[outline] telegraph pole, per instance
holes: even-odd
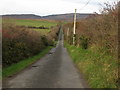
[[[76,31],[75,33],[76,27],[76,13],[77,9],[75,9],[74,17],[74,21],[73,34],[73,45],[75,45],[75,37]]]
[[[67,38],[69,35],[69,29],[68,27],[67,34]]]
[[[69,39],[69,28],[68,26],[67,33],[67,42]]]

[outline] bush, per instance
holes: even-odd
[[[40,37],[42,38],[41,39],[45,46],[48,46],[49,44],[47,39],[45,35]]]
[[[118,22],[119,24],[118,17],[118,10],[120,3],[120,2],[119,2],[112,5],[110,5],[106,4],[106,7],[102,10],[101,14],[94,14],[94,15],[87,18],[79,21],[76,25],[76,39],[77,47],[68,44],[66,47],[67,47],[70,54],[76,64],[80,70],[84,73],[89,84],[92,88],[109,88],[107,87],[115,88],[119,87],[118,84],[119,77],[118,76],[118,60],[117,62],[118,56],[118,30]],[[73,23],[69,23],[65,25],[64,26],[65,39],[69,44],[69,41],[72,42],[71,37],[72,39],[73,31]],[[68,39],[67,32],[68,28],[70,28],[71,29],[69,38]],[[79,46],[81,46],[83,49],[79,48]],[[88,50],[83,50],[86,49]]]
[[[82,35],[80,38],[80,42],[82,42],[80,44],[83,49],[87,49],[88,47],[88,40],[90,40],[86,37]]]
[[[55,31],[51,31],[48,36],[41,36],[41,34],[34,30],[31,30],[23,26],[17,26],[12,24],[4,23],[3,24],[3,36],[2,40],[3,60],[2,62],[3,68],[15,63],[19,62],[19,61],[24,59],[30,57],[39,53],[48,46],[54,44],[53,41],[53,37],[56,37],[55,34],[52,34],[53,32],[55,33],[59,30],[57,30],[54,32]],[[54,36],[50,38],[47,38],[51,36]]]
[[[3,44],[3,48],[2,46],[3,50],[3,60],[2,64],[3,62],[3,67],[10,65],[13,63],[15,63],[22,59],[26,59],[24,58],[31,56],[32,53],[30,53],[29,48],[27,45],[26,41],[25,43],[25,38],[23,37],[27,37],[29,35],[28,32],[26,32],[25,28],[21,27],[17,28],[19,27],[13,25],[7,24],[3,24],[3,42],[2,40]],[[18,31],[18,32],[16,31],[17,29]]]
[[[81,20],[76,23],[76,44],[77,46],[81,46],[82,44],[82,47],[87,49],[89,44],[89,47],[92,47],[94,45],[100,48],[102,48],[106,47],[108,52],[115,56],[117,55],[117,52],[114,51],[117,51],[117,46],[118,36],[117,32],[118,28],[118,8],[120,3],[119,2],[117,3],[112,4],[114,5],[110,5],[106,4],[106,7],[104,7],[100,14],[95,13],[94,15],[88,17],[88,18]],[[70,44],[72,43],[72,39],[71,39],[73,35],[73,23],[69,23],[63,26],[65,38],[66,41]],[[69,36],[67,36],[68,30],[69,28]],[[87,39],[91,38],[90,39],[90,40]]]

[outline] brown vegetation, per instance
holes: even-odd
[[[120,5],[120,1],[119,3],[112,5],[110,5],[106,4],[106,6],[103,10],[100,15],[96,14],[94,17],[90,17],[83,20],[77,22],[76,29],[76,37],[75,46],[68,44],[72,44],[73,30],[73,23],[71,23],[64,25],[64,34],[66,42],[66,46],[73,60],[81,72],[83,73],[87,80],[90,87],[95,88],[120,88],[119,85],[118,66],[118,43],[118,23],[120,23],[118,20],[118,15],[119,17],[118,10],[119,6],[117,5]],[[69,30],[69,35],[68,33]]]
[[[4,68],[5,67],[15,63],[19,62],[19,61],[24,59],[30,57],[39,53],[48,46],[52,45],[53,47],[54,43],[54,37],[55,39],[57,35],[56,33],[58,32],[58,28],[59,26],[52,29],[54,30],[51,30],[47,36],[43,36],[38,32],[34,30],[29,29],[23,26],[17,26],[13,24],[11,24],[3,23],[3,31],[2,40],[3,38],[2,42],[3,58],[2,63]]]
[[[76,30],[76,46],[81,46],[86,43],[88,47],[93,47],[94,45],[101,48],[105,48],[109,51],[107,52],[111,52],[112,54],[116,54],[115,51],[117,51],[117,44],[118,34],[117,36],[118,30],[117,32],[118,28],[118,4],[113,3],[115,4],[110,6],[111,5],[106,4],[106,6],[103,10],[100,15],[98,14],[97,13],[94,17],[90,17],[85,19],[78,22],[77,21]],[[73,34],[73,23],[69,23],[64,26],[65,38],[71,45],[72,43],[72,37],[71,37]],[[68,27],[70,29],[69,32],[69,36],[67,36]],[[84,49],[84,46],[83,47]]]

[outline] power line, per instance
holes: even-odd
[[[82,7],[78,10],[81,10],[87,6],[90,2],[92,0],[88,0],[86,4]]]
[[[79,10],[83,10],[92,0],[88,0],[84,6],[79,9]],[[103,8],[103,5],[99,2],[97,0],[98,5],[102,6]],[[108,0],[104,0],[106,1]]]

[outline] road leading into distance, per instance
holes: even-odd
[[[22,71],[16,75],[8,78],[4,80],[3,81],[3,88],[86,88],[87,86],[84,81],[84,80],[72,61],[66,49],[66,48],[63,47],[63,39],[62,28],[60,31],[58,43],[56,46],[56,48],[51,49],[51,51],[45,56],[41,59],[39,60],[35,63]]]

